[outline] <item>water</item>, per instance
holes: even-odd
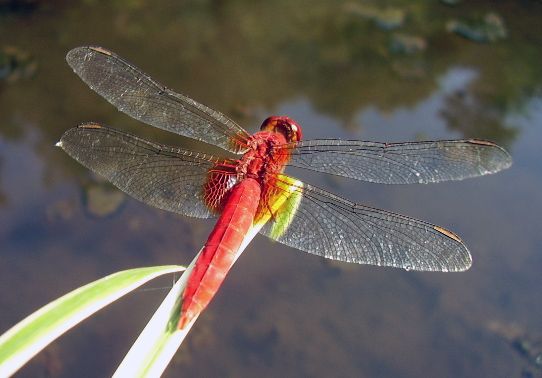
[[[387,141],[471,137],[492,139],[507,147],[515,160],[509,171],[475,180],[434,185],[384,186],[295,171],[300,178],[356,201],[405,214],[445,226],[460,235],[473,253],[473,267],[466,273],[427,273],[334,263],[257,238],[233,268],[217,297],[199,320],[166,376],[404,376],[516,376],[541,374],[536,346],[542,338],[540,289],[542,282],[541,192],[542,86],[540,15],[542,6],[539,2],[461,2],[455,7],[436,2],[394,2],[388,14],[356,9],[351,3],[229,2],[85,1],[0,7],[0,48],[10,63],[0,87],[0,333],[37,308],[73,288],[113,272],[131,267],[189,262],[204,242],[213,223],[170,215],[116,195],[109,187],[54,146],[63,131],[85,121],[97,121],[161,142],[207,151],[207,146],[179,138],[131,120],[89,90],[71,71],[63,59],[67,50],[82,44],[104,45],[125,57],[165,84],[231,116],[252,133],[269,114],[288,114],[303,126],[306,139],[328,137]],[[20,371],[19,376],[104,376],[112,373],[166,292],[143,289],[103,311],[53,344]],[[450,20],[482,20],[490,12],[500,15],[506,28],[506,37],[481,44],[445,30]],[[149,284],[146,289],[169,286],[171,278]],[[516,345],[535,345],[529,350]]]

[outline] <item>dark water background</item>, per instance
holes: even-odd
[[[303,125],[305,138],[329,137],[386,141],[473,137],[491,139],[508,148],[515,160],[512,168],[497,175],[454,183],[418,186],[383,186],[301,172],[300,177],[350,199],[441,224],[461,235],[473,253],[474,265],[466,274],[423,273],[329,262],[258,237],[234,267],[217,297],[199,320],[165,376],[273,377],[277,376],[346,377],[529,377],[542,376],[542,177],[540,144],[542,137],[542,3],[538,1],[295,1],[36,1],[0,1],[0,334],[43,304],[83,284],[124,268],[189,262],[205,240],[213,222],[176,217],[121,196],[53,145],[65,130],[84,121],[98,121],[158,141],[204,150],[208,147],[140,124],[119,112],[85,86],[64,62],[66,51],[83,44],[102,45],[122,55],[165,84],[225,113],[254,133],[262,119],[271,114],[288,114]],[[172,278],[152,283],[105,310],[55,342],[17,374],[22,377],[96,377],[110,375],[162,299]]]

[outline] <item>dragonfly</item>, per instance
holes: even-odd
[[[409,270],[454,272],[467,270],[472,264],[471,254],[459,236],[443,227],[402,215],[356,203],[284,174],[288,166],[375,183],[388,184],[421,184],[463,179],[495,173],[510,166],[513,161],[506,150],[492,142],[478,139],[423,141],[396,143],[330,139],[302,140],[302,127],[288,116],[272,116],[264,120],[259,131],[252,135],[227,116],[168,88],[113,52],[101,47],[85,46],[68,51],[66,60],[77,75],[92,89],[121,111],[135,119],[161,129],[216,146],[236,155],[226,158],[157,143],[93,122],[68,129],[57,144],[73,158],[133,197],[154,207],[192,217],[218,219],[194,265],[181,299],[181,311],[178,326],[181,330],[206,308],[224,280],[249,229],[259,222],[265,222],[259,232],[285,245],[322,257],[345,262],[402,268]]]

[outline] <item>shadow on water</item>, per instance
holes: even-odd
[[[53,146],[65,129],[92,119],[158,141],[206,151],[207,146],[146,127],[120,113],[82,84],[65,63],[64,54],[76,45],[99,44],[119,53],[165,84],[223,112],[253,132],[268,114],[286,112],[303,125],[306,136],[392,140],[428,138],[487,138],[510,148],[515,166],[505,173],[476,180],[432,186],[386,187],[314,175],[301,176],[348,198],[448,226],[465,238],[475,258],[472,270],[462,274],[427,274],[325,262],[258,237],[236,265],[221,290],[174,361],[167,375],[214,376],[528,376],[540,375],[540,344],[542,303],[538,300],[542,266],[539,215],[542,210],[540,151],[542,116],[542,35],[539,31],[542,3],[535,1],[440,1],[339,2],[313,1],[310,5],[286,1],[62,1],[0,1],[0,309],[0,333],[32,311],[72,288],[115,271],[137,266],[188,262],[204,241],[212,223],[184,218],[150,209],[117,193]],[[73,376],[75,372],[87,372],[85,377],[110,374],[163,296],[151,290],[139,292],[108,309],[56,342],[21,371],[21,376]]]

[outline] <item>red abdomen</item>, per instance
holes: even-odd
[[[203,249],[188,280],[187,287],[183,293],[179,329],[183,328],[198,314],[207,306],[217,291],[234,262],[236,254],[245,236],[252,225],[260,198],[260,185],[255,179],[247,178],[231,189],[222,212]]]

